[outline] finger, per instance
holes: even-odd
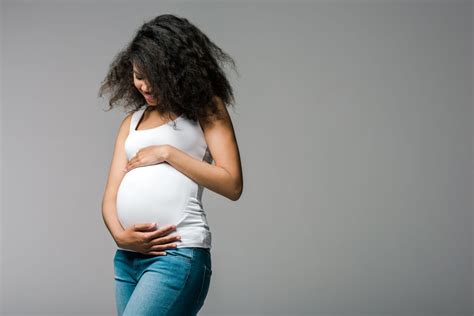
[[[128,161],[123,170],[125,172],[129,170],[129,163]]]
[[[170,225],[172,226],[167,226],[163,228],[160,228],[154,231],[149,233],[146,238],[146,241],[149,242],[152,240],[153,240],[158,237],[169,234],[172,231],[176,229],[176,226],[174,225]]]
[[[128,161],[127,166],[129,166],[136,162],[137,159],[136,156],[134,157]]]
[[[145,223],[141,224],[133,224],[133,230],[136,231],[142,231],[147,232],[151,229],[155,228],[157,224],[158,223]]]
[[[172,244],[168,243],[166,244],[161,244],[155,245],[149,248],[149,251],[163,251],[169,249],[175,249],[177,246],[177,244]]]
[[[131,158],[128,162],[128,166],[129,165],[136,162],[139,158],[138,154],[137,154]]]
[[[145,254],[152,255],[165,256],[167,255],[166,252],[148,252]]]
[[[146,166],[150,165],[150,164],[146,159],[142,158],[142,159],[139,158],[137,159],[131,163],[128,169],[130,170],[131,169],[139,167]]]
[[[163,227],[159,229],[155,232],[154,231],[154,236],[159,236],[163,235],[168,234],[176,229],[176,226],[174,225],[170,225]]]
[[[154,239],[149,242],[149,244],[153,246],[156,245],[168,243],[172,243],[173,242],[178,241],[182,238],[179,237],[181,236],[175,235],[171,236],[168,236]]]
[[[138,166],[139,165],[139,161],[137,159],[136,161],[132,161],[134,162],[129,163],[127,169],[130,170]]]

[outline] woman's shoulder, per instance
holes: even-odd
[[[128,134],[129,131],[134,118],[134,117],[139,110],[134,110],[134,111],[127,113],[121,122],[119,128],[123,133]]]
[[[129,127],[132,121],[136,115],[137,115],[142,111],[144,111],[144,109],[145,108],[141,107],[137,109],[127,113],[123,119],[121,123],[121,126],[129,125],[127,126]]]

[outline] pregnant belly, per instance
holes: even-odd
[[[172,224],[177,225],[181,220],[183,216],[183,210],[188,200],[190,191],[193,184],[192,180],[167,163],[161,163],[155,165],[139,167],[133,169],[127,172],[123,178],[118,190],[116,204],[118,218],[124,228],[134,224],[158,222],[158,227],[161,227]]]

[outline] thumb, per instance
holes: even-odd
[[[155,227],[156,227],[156,223],[147,223],[143,224],[134,224],[134,230],[137,231],[147,231]]]

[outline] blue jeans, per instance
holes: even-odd
[[[196,315],[203,305],[208,292],[212,271],[210,249],[197,247],[179,247],[172,249],[166,249],[166,256],[150,255],[117,249],[114,258],[115,295],[117,312],[119,316],[186,316]]]

